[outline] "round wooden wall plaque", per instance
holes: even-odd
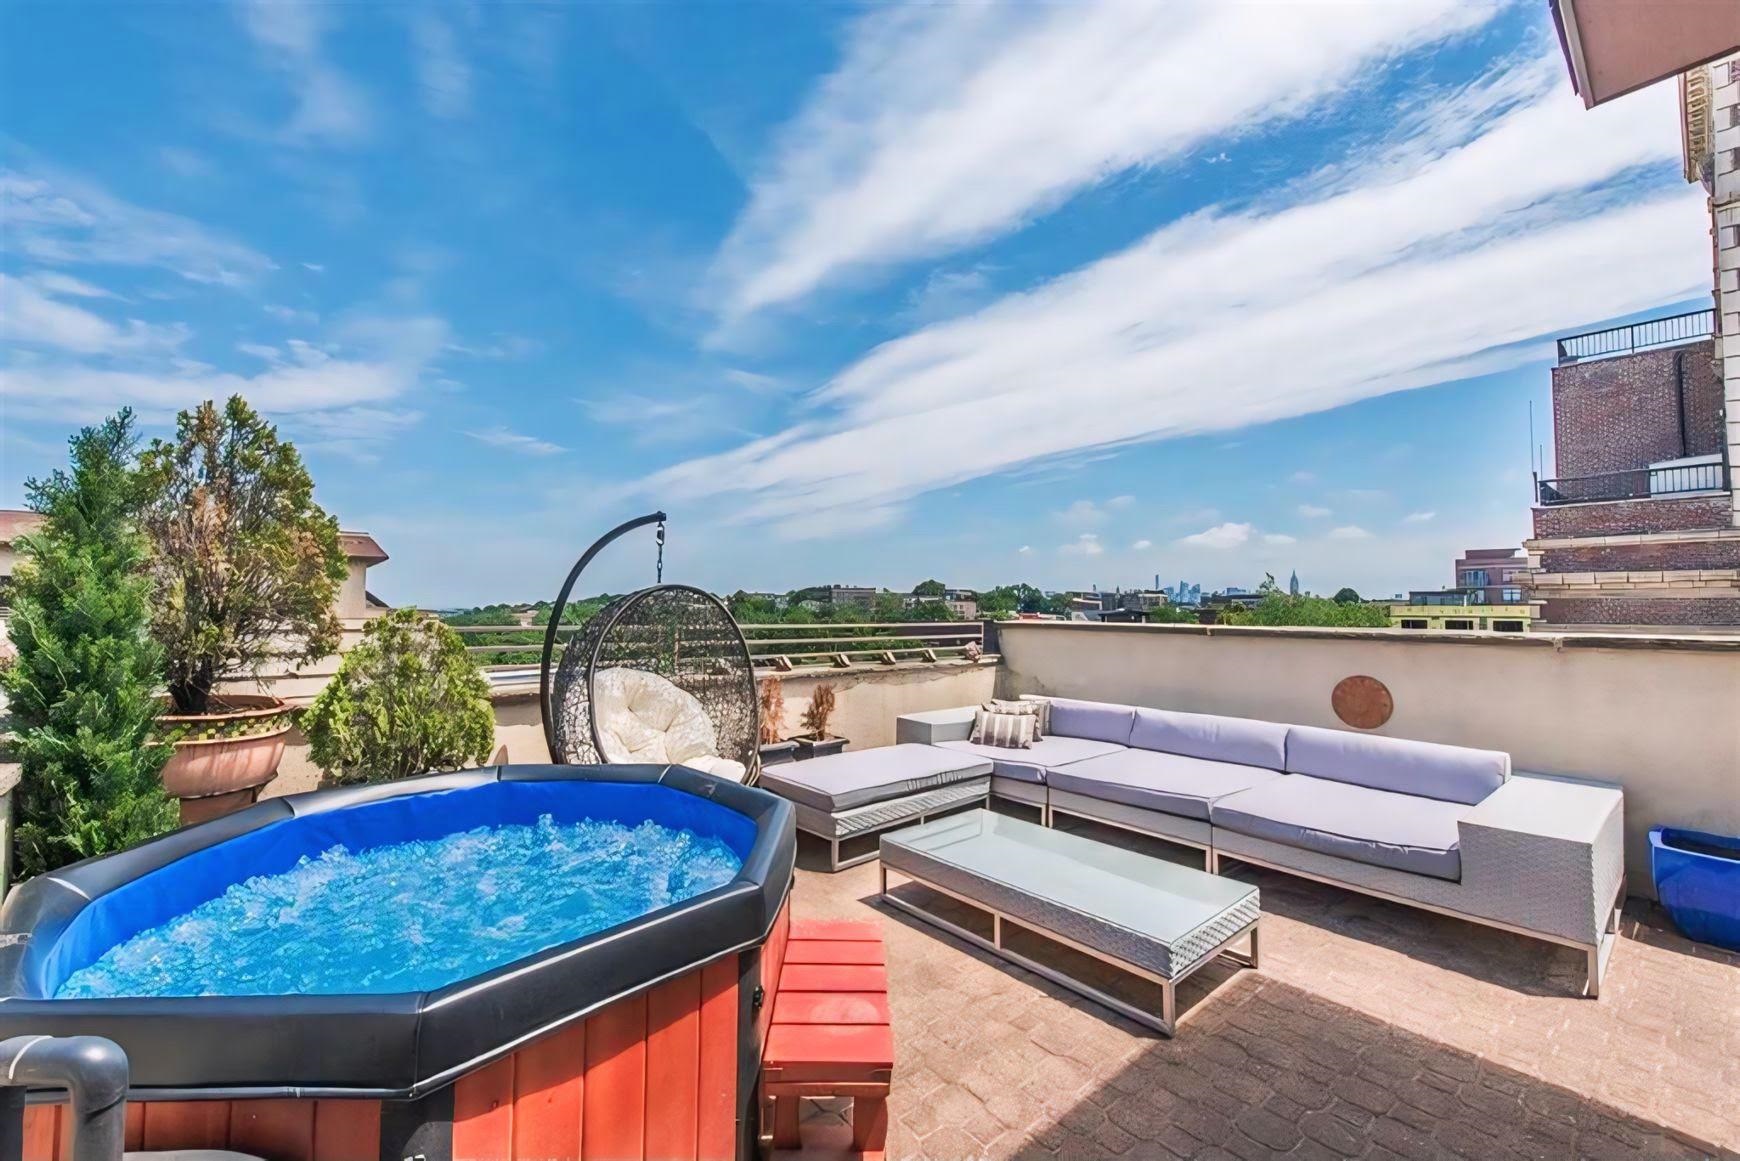
[[[1375,729],[1386,723],[1393,713],[1394,705],[1391,693],[1382,682],[1370,676],[1356,675],[1342,679],[1334,688],[1331,699],[1333,708],[1339,720],[1358,729]]]

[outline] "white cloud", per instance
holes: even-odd
[[[1289,545],[1297,543],[1297,539],[1291,535],[1279,533],[1266,533],[1262,538],[1265,543],[1278,546]]]
[[[1339,540],[1360,540],[1370,538],[1371,534],[1363,528],[1356,525],[1346,525],[1334,528],[1328,534],[1329,538]]]
[[[1101,555],[1104,551],[1104,547],[1096,533],[1084,532],[1074,541],[1060,546],[1058,550],[1061,554],[1070,555],[1095,556]]]
[[[153,325],[133,318],[120,326],[82,307],[57,300],[41,290],[44,280],[39,277],[26,280],[0,273],[0,341],[25,346],[43,347],[89,355],[111,355],[129,352],[173,349],[186,341],[190,334],[184,325]],[[104,292],[69,279],[78,287],[94,292],[81,297],[101,296]]]
[[[325,272],[326,268],[324,264],[305,262],[299,264],[305,269],[313,273],[320,274]]]
[[[885,343],[825,384],[796,425],[731,451],[653,473],[645,487],[662,495],[746,494],[733,508],[737,520],[778,522],[822,509],[901,506],[926,491],[1023,465],[1125,443],[1222,430],[1333,408],[1356,400],[1546,359],[1545,335],[1708,291],[1707,221],[1702,196],[1682,185],[1637,185],[1641,165],[1666,178],[1676,151],[1673,92],[1662,86],[1589,112],[1556,82],[1551,89],[1469,128],[1474,137],[1422,157],[1419,145],[1296,188],[1292,203],[1202,214],[1166,226],[1125,250],[971,315]]]
[[[1135,551],[1141,551],[1149,549],[1153,546],[1153,542],[1148,539],[1138,539],[1132,543],[1131,548]]]
[[[51,296],[108,299],[116,299],[120,296],[108,290],[71,276],[51,271],[39,271],[23,276],[22,280],[29,283],[41,292]]]
[[[1112,1],[1091,4],[898,6],[875,9],[853,28],[842,64],[784,131],[767,170],[754,180],[750,203],[719,256],[727,318],[798,298],[854,269],[937,254],[1001,234],[1122,171],[1180,155],[1215,135],[1299,116],[1400,51],[1462,34],[1490,17],[1491,5],[1436,0],[1374,5],[1130,4]]]
[[[284,76],[295,96],[296,108],[281,133],[288,140],[300,142],[355,143],[368,137],[372,119],[369,101],[359,88],[323,58],[321,51],[327,20],[338,7],[295,0],[249,0],[239,8],[245,28],[258,44],[263,54]]]
[[[1251,537],[1253,530],[1253,524],[1226,522],[1197,533],[1180,538],[1179,544],[1217,549],[1229,549],[1245,544]]]
[[[53,264],[98,264],[166,269],[192,282],[231,285],[249,282],[273,268],[270,259],[187,218],[128,204],[92,184],[64,174],[39,169],[32,172],[0,171],[0,215],[6,223],[6,247],[38,261]]]
[[[1023,545],[1016,551],[1022,555],[1029,555],[1034,551],[1030,545]]]
[[[1289,475],[1289,481],[1295,483],[1309,483],[1315,481],[1317,477],[1313,472],[1306,470],[1298,470]]]
[[[274,303],[262,304],[262,310],[270,316],[288,324],[311,325],[319,322],[319,316],[317,312]]]
[[[1072,527],[1091,527],[1104,523],[1108,518],[1108,514],[1102,506],[1089,499],[1080,499],[1073,502],[1066,508],[1053,514],[1059,522]]]
[[[1132,495],[1124,494],[1114,496],[1107,501],[1106,506],[1112,509],[1119,509],[1126,508],[1134,504],[1137,499]]]
[[[417,9],[410,14],[409,19],[423,103],[430,113],[443,118],[457,117],[469,112],[471,100],[471,67],[461,52],[451,26],[431,9]]]
[[[1404,517],[1402,522],[1405,524],[1419,524],[1431,521],[1436,517],[1436,512],[1432,511],[1417,511],[1411,513]]]
[[[312,436],[309,445],[368,459],[368,449],[419,420],[418,412],[393,405],[416,389],[425,366],[439,351],[445,335],[445,323],[435,318],[359,318],[337,332],[331,342],[320,347],[295,339],[279,348],[247,343],[244,353],[265,361],[265,367],[249,374],[226,371],[164,351],[135,353],[123,367],[81,362],[36,362],[0,368],[0,388],[9,416],[77,423],[94,421],[124,405],[136,408],[146,422],[160,422],[201,401],[241,394],[259,409]]]
[[[554,455],[567,451],[565,447],[537,437],[516,433],[501,425],[484,431],[466,431],[466,435],[490,446],[538,456]]]
[[[1302,517],[1311,518],[1323,518],[1332,515],[1332,510],[1326,507],[1310,504],[1300,504],[1297,510]]]

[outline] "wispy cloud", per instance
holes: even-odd
[[[253,280],[273,268],[273,263],[262,254],[190,219],[136,206],[115,197],[93,183],[41,167],[29,171],[0,171],[0,218],[6,223],[6,248],[48,265],[95,264],[164,269],[195,283],[236,285]]]
[[[288,140],[307,143],[354,144],[367,138],[372,126],[371,104],[361,90],[323,57],[322,43],[329,17],[340,7],[295,0],[247,0],[239,9],[244,26],[260,47],[265,58],[283,74],[295,97],[295,110],[280,132]]]
[[[427,110],[438,117],[453,118],[470,112],[472,72],[469,63],[461,52],[451,25],[432,8],[419,8],[410,12],[409,19],[422,99]]]
[[[44,293],[42,278],[26,279],[0,274],[0,341],[23,346],[43,347],[87,355],[111,355],[129,352],[173,349],[186,341],[190,333],[184,325],[152,325],[134,318],[118,325],[89,310]],[[107,297],[103,291],[69,279],[75,288],[70,292],[85,298]]]
[[[536,437],[514,432],[502,425],[485,430],[464,432],[471,438],[490,446],[527,454],[542,456],[559,454],[567,450],[561,445]]]
[[[842,64],[786,129],[768,170],[755,181],[749,206],[722,251],[719,266],[728,318],[798,298],[854,269],[937,254],[1000,234],[1121,171],[1179,155],[1217,134],[1298,116],[1396,53],[1463,33],[1488,19],[1492,5],[1446,1],[1350,6],[1107,3],[1092,4],[899,6],[875,9],[853,28]]]
[[[1300,516],[1311,519],[1324,518],[1332,515],[1332,510],[1326,507],[1312,504],[1300,504],[1297,509]]]
[[[1243,523],[1226,522],[1200,532],[1180,538],[1179,543],[1183,545],[1216,549],[1228,549],[1237,547],[1248,542],[1253,534],[1253,525],[1247,522]]]
[[[1333,528],[1328,534],[1330,539],[1341,540],[1361,540],[1370,538],[1371,533],[1358,525],[1346,525]]]
[[[928,490],[1051,458],[1129,442],[1221,430],[1332,408],[1355,400],[1501,369],[1542,357],[1541,336],[1707,290],[1708,260],[1703,199],[1671,179],[1673,93],[1650,90],[1590,112],[1555,85],[1422,158],[1416,145],[1401,147],[1405,165],[1381,157],[1326,180],[1327,192],[1302,183],[1286,204],[1200,214],[1162,228],[1120,253],[968,316],[885,343],[819,390],[804,420],[781,432],[653,475],[647,485],[669,495],[748,494],[733,507],[736,519],[777,522],[834,508],[899,506]],[[1654,163],[1659,184],[1637,184],[1640,168]],[[1071,406],[1055,404],[1066,384]]]
[[[1278,533],[1266,533],[1262,538],[1265,543],[1278,546],[1289,545],[1297,543],[1297,538],[1288,534]]]
[[[1143,551],[1153,547],[1153,542],[1148,539],[1138,539],[1132,543],[1131,548],[1134,551]]]
[[[1437,514],[1433,511],[1417,511],[1409,514],[1403,518],[1402,523],[1407,524],[1422,524],[1433,520]]]

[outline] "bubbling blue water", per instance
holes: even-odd
[[[593,821],[558,825],[546,814],[534,825],[491,825],[430,840],[401,842],[352,852],[338,845],[285,871],[246,879],[191,911],[129,938],[65,979],[55,998],[387,993],[435,989],[725,885],[740,869],[741,859],[721,841],[648,821],[635,826]]]

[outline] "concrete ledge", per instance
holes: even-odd
[[[1548,631],[1522,633],[1452,630],[1429,632],[1395,628],[1278,627],[1239,625],[1132,624],[1075,621],[1018,621],[1001,623],[997,628],[1003,634],[1028,631],[1148,634],[1209,637],[1360,641],[1369,641],[1411,646],[1470,646],[1521,649],[1650,649],[1740,652],[1740,628],[1720,635],[1668,634],[1614,634]]]

